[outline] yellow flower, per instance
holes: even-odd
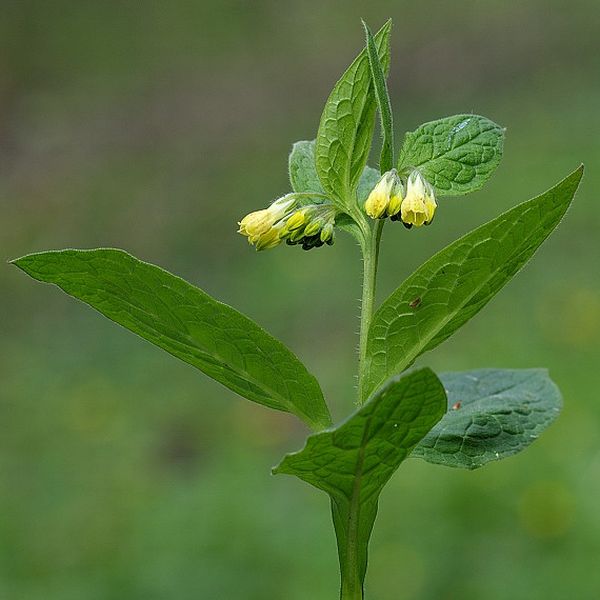
[[[273,226],[268,231],[257,237],[253,239],[249,237],[249,242],[255,245],[257,251],[269,249],[273,248],[280,244],[282,240],[280,233],[281,227]]]
[[[327,244],[331,246],[334,242],[334,229],[336,213],[335,207],[329,202],[324,202],[320,204],[307,204],[296,208],[300,194],[289,194],[277,200],[268,208],[252,212],[242,219],[239,223],[239,233],[246,236],[250,244],[255,246],[258,251],[272,248],[284,241],[289,245],[301,244],[303,249],[307,250]]]
[[[400,212],[404,193],[403,187],[400,181],[398,179],[392,192],[392,195],[388,204],[386,214],[387,212],[387,216],[394,217]]]
[[[267,232],[273,224],[272,216],[268,209],[264,209],[255,211],[247,215],[238,223],[239,227],[238,232],[249,237],[255,237]]]
[[[257,250],[261,250],[271,248],[277,245],[281,242],[281,228],[278,224],[289,212],[297,200],[289,195],[281,198],[272,203],[268,208],[255,211],[247,215],[238,223],[239,227],[239,233],[248,237],[249,243],[255,245]]]
[[[425,180],[416,169],[409,176],[407,184],[406,195],[401,204],[401,209],[400,214],[402,222],[409,228],[413,226],[419,227],[430,224],[433,219],[437,206],[433,189],[429,183]]]
[[[367,215],[374,219],[384,218],[388,216],[387,211],[397,179],[395,171],[387,171],[381,178],[377,184],[370,193],[365,203],[364,207]]]

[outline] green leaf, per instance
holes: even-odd
[[[327,101],[321,118],[316,145],[316,166],[318,175],[324,190],[338,207],[344,211],[353,210],[354,194],[368,156],[373,135],[376,104],[370,74],[368,56],[364,48],[335,86]],[[391,21],[388,21],[375,36],[378,54],[385,72],[389,69],[390,59],[390,39]]]
[[[366,46],[369,62],[371,77],[375,96],[380,116],[382,139],[382,144],[380,160],[380,172],[386,172],[392,169],[394,158],[393,116],[390,99],[383,67],[380,60],[374,38],[370,30],[363,20],[366,37]]]
[[[329,426],[331,420],[318,383],[291,351],[252,321],[234,309],[215,300],[198,288],[156,266],[141,261],[121,250],[111,249],[53,251],[28,255],[13,262],[30,276],[40,281],[57,285],[68,294],[81,300],[112,320],[185,362],[194,366],[232,390],[253,401],[272,408],[293,413],[315,430]]]
[[[352,572],[357,571],[361,586],[366,568],[368,542],[376,514],[379,494],[390,477],[415,446],[440,419],[446,410],[446,398],[442,384],[430,369],[425,368],[391,380],[340,426],[309,437],[303,450],[286,456],[272,472],[294,475],[327,493],[331,499],[343,580],[352,579]]]
[[[379,181],[381,177],[381,175],[379,171],[367,165],[364,169],[358,184],[357,194],[357,198],[359,205],[363,204],[372,190]]]
[[[366,373],[360,397],[365,398],[389,377],[407,368],[420,354],[437,346],[478,312],[526,263],[561,220],[572,200],[582,177],[582,166],[554,187],[536,198],[521,204],[464,236],[435,255],[414,272],[382,305],[375,313],[368,335]]]
[[[423,124],[413,132],[407,133],[399,156],[398,170],[402,172],[416,167],[433,186],[438,195],[463,195],[479,189],[489,178],[500,162],[503,150],[504,129],[488,119],[477,115],[462,114],[437,120]]]
[[[299,141],[294,144],[289,159],[289,175],[292,188],[295,193],[324,193],[316,171],[315,160],[315,140],[310,141]],[[371,191],[379,181],[381,175],[379,171],[369,166],[365,166],[362,173],[358,184],[357,195],[359,203],[365,201]]]
[[[429,462],[458,468],[475,469],[489,462],[514,455],[529,446],[557,417],[562,406],[561,394],[544,369],[508,370],[485,369],[459,373],[447,373],[439,375],[448,396],[449,412],[434,426],[414,449],[410,456],[421,458]]]
[[[325,193],[322,187],[316,171],[315,160],[315,140],[311,141],[299,141],[294,144],[289,157],[289,173],[290,181],[293,191],[299,193]]]

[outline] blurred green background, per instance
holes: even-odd
[[[559,421],[523,455],[468,473],[408,460],[384,492],[373,539],[367,587],[370,599],[595,599],[600,597],[600,404],[597,391],[600,329],[600,203],[600,16],[596,0],[362,2],[190,1],[155,2],[3,0],[0,8],[0,252],[3,261],[32,251],[68,247],[118,246],[181,275],[249,315],[291,346],[319,378],[338,420],[353,402],[360,263],[357,246],[341,234],[335,246],[307,253],[285,247],[256,255],[235,231],[238,218],[287,191],[286,160],[293,141],[314,138],[323,102],[336,79],[362,46],[361,15],[377,28],[389,15],[395,19],[391,86],[398,134],[433,118],[474,110],[508,127],[505,160],[485,190],[464,198],[442,200],[434,226],[417,232],[391,225],[385,230],[379,293],[382,299],[420,262],[467,230],[551,186],[583,161],[588,169],[574,207],[534,260],[487,308],[448,342],[419,361],[440,370],[547,366],[564,393],[566,407]],[[287,451],[299,448],[306,432],[294,419],[246,402],[206,377],[124,331],[50,287],[38,285],[7,265],[0,267],[0,594],[2,600],[244,599],[329,600],[337,597],[337,559],[326,497],[293,478],[270,476],[270,468]]]

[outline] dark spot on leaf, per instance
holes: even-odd
[[[421,297],[417,297],[409,303],[409,306],[412,308],[418,308],[421,304],[422,300]]]

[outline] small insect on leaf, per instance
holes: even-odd
[[[421,297],[417,297],[409,303],[409,306],[412,308],[418,308],[421,304],[422,300]]]
[[[452,406],[452,410],[457,410],[461,408],[461,402],[459,401],[460,402],[455,402]]]

